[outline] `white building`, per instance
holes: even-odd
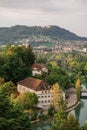
[[[87,53],[85,52],[87,52],[87,48],[83,48],[83,52]]]
[[[48,72],[48,70],[45,66],[44,64],[38,64],[36,63],[32,65],[32,76],[39,75],[41,75],[43,72],[46,73]]]
[[[45,82],[41,80],[33,78],[29,77],[31,78],[27,78],[19,82],[18,81],[17,89],[19,93],[26,92],[30,91],[28,92],[34,92],[38,97],[38,101],[39,101],[38,105],[42,107],[46,105],[50,105],[51,101],[50,87],[49,84],[48,84]]]
[[[53,96],[51,92],[50,93],[51,87],[51,86],[45,82],[39,79],[37,79],[30,77],[31,78],[27,78],[19,82],[18,81],[17,89],[20,94],[24,92],[34,92],[38,97],[38,106],[39,106],[44,109],[47,109],[52,103],[52,98]]]

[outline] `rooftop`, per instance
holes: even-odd
[[[38,70],[43,70],[41,69],[46,67],[45,66],[44,64],[40,64],[36,63],[32,65],[32,69],[36,68]]]
[[[27,78],[19,82],[18,83],[18,84],[26,87],[34,90],[35,91],[48,90],[50,89],[49,83],[48,85],[46,82],[39,79],[34,78],[30,77],[28,78]]]

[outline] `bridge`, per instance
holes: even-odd
[[[81,92],[81,97],[87,97],[87,89],[82,89]]]

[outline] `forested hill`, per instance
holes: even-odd
[[[65,29],[61,28],[57,26],[49,26],[45,27],[35,26],[28,27],[30,26],[17,25],[16,26],[8,27],[1,27],[0,30],[0,43],[6,43],[11,42],[9,43],[14,43],[14,41],[17,41],[21,39],[25,39],[32,35],[37,36],[39,35],[49,37],[53,39],[57,39],[68,40],[83,40],[83,41],[87,40],[87,38],[83,37],[80,37],[73,33]]]

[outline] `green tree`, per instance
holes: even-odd
[[[25,65],[30,66],[34,63],[35,59],[35,56],[32,51],[32,47],[31,49],[30,45],[26,46],[28,47],[23,46],[23,48],[22,46],[24,54],[23,61],[27,64]]]
[[[47,64],[45,63],[47,63],[47,59],[42,57],[39,57],[36,62],[39,63]]]
[[[66,121],[65,122],[63,126],[63,130],[80,130],[80,126],[78,120],[76,120],[72,114],[69,114]]]
[[[50,105],[50,107],[48,109],[48,115],[53,116],[55,112],[55,108],[54,105]]]
[[[10,101],[10,99],[8,94],[2,86],[0,89],[0,129],[3,130],[31,130],[30,120],[29,119],[29,115],[28,113],[24,113],[23,109],[22,108],[15,105],[15,107]]]
[[[51,68],[51,73],[50,71],[49,75],[47,75],[45,79],[46,81],[47,82],[52,85],[56,83],[57,83],[64,89],[71,87],[70,86],[69,76],[66,74],[64,70],[63,70],[59,67],[53,67],[55,68]]]
[[[6,89],[0,88],[0,117],[3,117],[8,118],[10,113],[11,108],[12,106],[10,102],[10,99],[6,91],[4,90]]]
[[[1,77],[0,78],[0,86],[1,86],[5,83],[5,79]]]
[[[51,130],[80,130],[80,126],[78,122],[78,120],[76,120],[72,114],[69,114],[68,117],[65,110],[66,106],[66,102],[63,102],[65,101],[61,99],[60,102],[60,107],[58,108],[60,108],[58,112],[54,115],[52,122]]]
[[[12,93],[13,94],[17,95],[17,86],[11,81],[5,83],[4,84],[2,87],[4,90],[4,92],[5,90],[10,97]]]
[[[18,96],[16,100],[16,104],[21,105],[19,106],[23,107],[24,110],[26,110],[34,106],[38,103],[38,98],[36,94],[34,93],[27,92],[23,93],[19,96]]]
[[[3,64],[0,66],[0,76],[4,78],[5,78],[6,81],[10,81],[10,80],[14,82],[15,83],[16,83],[21,80],[29,76],[31,76],[32,72],[31,74],[31,67],[34,62],[35,58],[35,57],[30,46],[26,47],[28,48],[24,47],[20,47],[16,45],[14,46],[9,46],[4,49],[4,53],[2,53],[3,61],[5,61],[1,63]]]
[[[65,127],[63,127],[67,118],[67,116],[65,110],[66,106],[66,102],[61,98],[59,105],[59,109],[57,113],[55,114],[51,123],[51,130],[65,130],[63,128]]]
[[[87,77],[87,62],[84,67],[84,72]]]
[[[47,62],[46,66],[48,70],[48,72],[49,74],[52,70],[52,64],[48,63]]]
[[[29,114],[27,113],[22,113],[17,120],[20,125],[20,130],[23,130],[21,129],[26,130],[31,130],[31,126],[29,118]]]

